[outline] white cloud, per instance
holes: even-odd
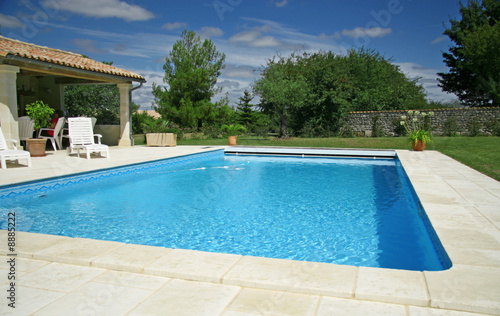
[[[200,34],[207,37],[219,37],[223,35],[224,33],[220,28],[214,27],[202,27],[200,31]]]
[[[233,89],[237,89],[241,86],[240,85],[237,81],[225,80],[220,80],[217,82],[217,86],[219,87]]]
[[[380,37],[386,36],[392,32],[392,28],[384,28],[380,27],[368,28],[359,27],[352,30],[343,29],[342,34],[343,35],[348,37],[357,38],[363,37],[367,36],[371,38]]]
[[[50,0],[43,0],[41,4],[46,7],[56,10],[66,11],[90,17],[101,18],[118,18],[127,21],[145,21],[154,18],[154,14],[151,12],[137,5],[132,5],[123,1],[115,0],[88,0],[84,1],[78,0],[60,0],[56,1]]]
[[[179,29],[181,28],[185,28],[187,25],[187,23],[179,22],[175,22],[173,23],[169,23],[163,24],[161,28],[169,30]]]
[[[232,36],[229,40],[229,42],[241,42],[250,43],[256,40],[261,34],[259,31],[255,30],[251,30],[247,31],[241,32]]]
[[[341,37],[340,31],[339,33],[338,31],[336,32],[335,33],[331,35],[327,35],[326,33],[321,33],[319,36],[319,38],[324,39],[340,39]]]
[[[251,47],[277,47],[283,44],[283,42],[271,36],[265,36],[258,30],[254,29],[254,30],[245,31],[237,34],[233,36],[229,39],[229,42],[234,43],[242,43],[247,45]]]
[[[438,37],[431,42],[431,44],[436,44],[440,42],[441,42],[447,38],[443,36],[444,37]]]
[[[282,0],[281,2],[277,2],[275,3],[276,7],[283,7],[287,5],[288,4],[288,0]]]
[[[234,78],[255,78],[257,73],[256,72],[254,67],[248,66],[239,66],[230,64],[228,64],[221,74],[225,77]]]
[[[179,38],[177,35],[172,35],[153,33],[121,33],[95,30],[84,28],[72,27],[53,23],[49,23],[47,25],[56,28],[68,30],[76,34],[80,34],[99,42],[102,47],[106,47],[112,54],[135,57],[141,57],[150,59],[155,58],[163,57],[171,50],[172,46]],[[117,45],[124,44],[122,43],[127,43],[127,49],[125,50],[116,49]]]
[[[5,14],[0,13],[0,25],[6,28],[20,28],[24,25],[23,24],[20,20],[13,16],[3,15]]]
[[[428,99],[436,101],[451,101],[456,99],[455,95],[444,92],[438,85],[438,78],[437,73],[443,71],[436,69],[432,68],[424,67],[416,63],[410,62],[402,62],[400,63],[393,63],[401,69],[399,70],[403,73],[409,78],[413,80],[419,78],[418,83],[422,85],[426,92]]]

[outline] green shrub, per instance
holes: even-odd
[[[247,132],[247,129],[243,126],[240,124],[231,124],[229,125],[222,125],[220,130],[229,136],[237,136]]]
[[[459,129],[457,121],[458,120],[454,117],[449,117],[445,122],[443,126],[443,136],[459,136]]]
[[[406,136],[407,134],[407,132],[405,126],[401,124],[401,120],[398,118],[391,120],[391,123],[393,127],[393,131],[395,134],[395,136]]]
[[[222,136],[221,128],[217,126],[212,125],[202,126],[201,132],[204,133],[202,134],[208,138],[221,138]]]
[[[380,116],[378,115],[376,115],[372,117],[372,137],[382,137],[384,136],[384,132],[382,127],[379,121],[380,120]]]
[[[133,134],[144,134],[144,125],[149,125],[154,124],[155,119],[154,117],[147,114],[147,112],[143,112],[139,113],[135,112],[132,115],[132,128]]]
[[[350,138],[354,137],[354,132],[352,128],[349,124],[345,123],[344,123],[339,130],[339,136],[343,138]]]
[[[307,122],[306,122],[303,127],[300,131],[300,136],[306,138],[318,138],[323,137],[327,134],[323,126],[317,124],[312,120]]]
[[[46,104],[42,101],[36,101],[32,103],[27,105],[26,106],[26,113],[34,123],[34,130],[38,130],[42,128],[46,128],[50,126],[50,122],[52,114],[54,113],[54,109],[51,108]]]
[[[477,136],[481,134],[481,124],[477,119],[473,118],[467,123],[468,135],[473,137]]]
[[[486,126],[486,131],[495,136],[500,136],[500,119],[496,119],[494,118],[485,123],[485,128]]]

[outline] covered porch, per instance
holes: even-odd
[[[82,55],[23,42],[0,36],[0,125],[6,138],[19,140],[19,131],[18,118],[25,115],[25,106],[35,101],[40,100],[57,110],[65,111],[64,94],[64,87],[68,85],[108,84],[115,85],[119,88],[120,105],[120,133],[118,141],[118,146],[131,146],[133,142],[131,132],[131,92],[141,86],[146,81],[141,75],[90,59]],[[134,82],[138,83],[135,87]]]

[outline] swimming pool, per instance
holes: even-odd
[[[148,163],[0,189],[1,207],[2,214],[15,209],[19,229],[32,232],[99,239],[158,246],[258,256],[365,266],[419,270],[445,270],[449,263],[411,188],[397,159],[364,159],[240,156],[224,155],[223,150]]]

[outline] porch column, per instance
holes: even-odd
[[[120,138],[117,146],[131,146],[130,123],[131,125],[130,118],[130,91],[132,87],[132,83],[126,83],[122,84],[117,84],[120,94]]]
[[[2,131],[6,139],[13,139],[19,141],[18,117],[17,96],[17,91],[16,87],[17,75],[20,71],[20,68],[16,66],[6,65],[0,65],[0,122]]]

